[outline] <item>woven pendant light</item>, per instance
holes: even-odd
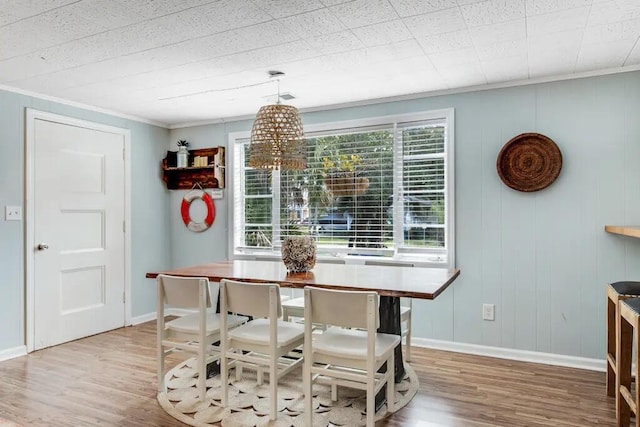
[[[276,104],[267,105],[260,108],[255,118],[251,133],[251,141],[249,155],[249,166],[261,169],[301,170],[306,168],[306,150],[302,122],[297,108],[289,105],[280,104],[279,79],[278,82],[278,100]],[[269,71],[270,76],[278,78],[284,76],[283,72]]]

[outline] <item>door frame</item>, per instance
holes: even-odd
[[[34,161],[35,151],[35,120],[43,120],[62,124],[123,135],[124,145],[124,229],[124,294],[125,316],[123,320],[123,326],[132,325],[131,294],[131,131],[127,129],[106,125],[29,108],[26,108],[25,119],[25,200],[24,204],[25,234],[24,246],[25,260],[25,273],[26,295],[25,301],[26,341],[27,353],[34,351],[35,345],[35,287],[34,278],[35,256],[34,239],[35,203],[34,199],[35,189],[34,185],[35,179]]]

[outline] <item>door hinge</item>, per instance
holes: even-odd
[[[126,303],[126,293],[124,292],[123,291],[122,298],[123,303]]]
[[[126,233],[126,221],[123,221],[122,225],[123,233]]]
[[[127,160],[125,158],[125,147],[123,146],[122,152],[122,156],[123,160]]]

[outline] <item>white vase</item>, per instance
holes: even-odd
[[[181,168],[189,166],[188,165],[188,153],[189,155],[187,148],[183,146],[180,146],[177,153],[177,167]]]

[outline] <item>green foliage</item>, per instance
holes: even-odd
[[[265,227],[255,228],[251,227],[253,228],[248,228],[245,232],[245,243],[247,246],[260,247],[272,247],[272,233],[270,227]]]
[[[342,171],[355,172],[362,163],[362,158],[360,155],[350,154],[351,155],[343,154],[338,154],[337,159],[333,159],[329,157],[323,157],[322,162],[322,167],[324,171],[329,171],[333,170]]]
[[[329,136],[309,140],[316,171],[322,175],[331,170],[355,172],[358,177],[368,178],[369,186],[364,194],[334,197],[324,189],[325,196],[316,200],[315,211],[325,211],[330,207],[350,215],[352,219],[351,228],[349,232],[349,246],[378,248],[385,247],[384,238],[391,230],[387,223],[387,211],[393,200],[393,175],[391,171],[393,160],[393,134],[387,131],[375,131],[343,135]]]
[[[431,215],[436,218],[435,224],[444,224],[445,222],[445,216],[444,201],[443,199],[439,199],[432,204],[431,209]]]
[[[394,191],[393,175],[394,145],[393,133],[389,130],[363,132],[334,135],[306,139],[308,165],[305,170],[280,170],[280,226],[282,235],[316,234],[320,218],[325,214],[337,212],[350,218],[350,229],[339,236],[315,235],[319,242],[327,239],[338,245],[346,244],[350,247],[383,248],[393,242],[392,207]],[[419,224],[444,224],[444,201],[440,192],[444,187],[444,181],[438,178],[444,174],[444,160],[428,156],[444,152],[444,127],[422,126],[403,130],[404,186],[410,195],[403,200],[404,212]],[[361,194],[335,196],[326,188],[325,181],[327,174],[339,171],[353,172],[357,178],[366,178],[369,184],[365,192]],[[248,224],[271,224],[271,198],[246,198],[245,219]],[[272,177],[271,172],[248,169],[245,181],[245,194],[256,196],[271,194]],[[421,227],[419,236],[412,230],[409,244],[433,246],[441,245],[437,229],[425,232]],[[254,242],[261,246],[272,240],[271,229],[246,235],[248,245]],[[308,219],[308,223],[301,224],[302,219]]]

